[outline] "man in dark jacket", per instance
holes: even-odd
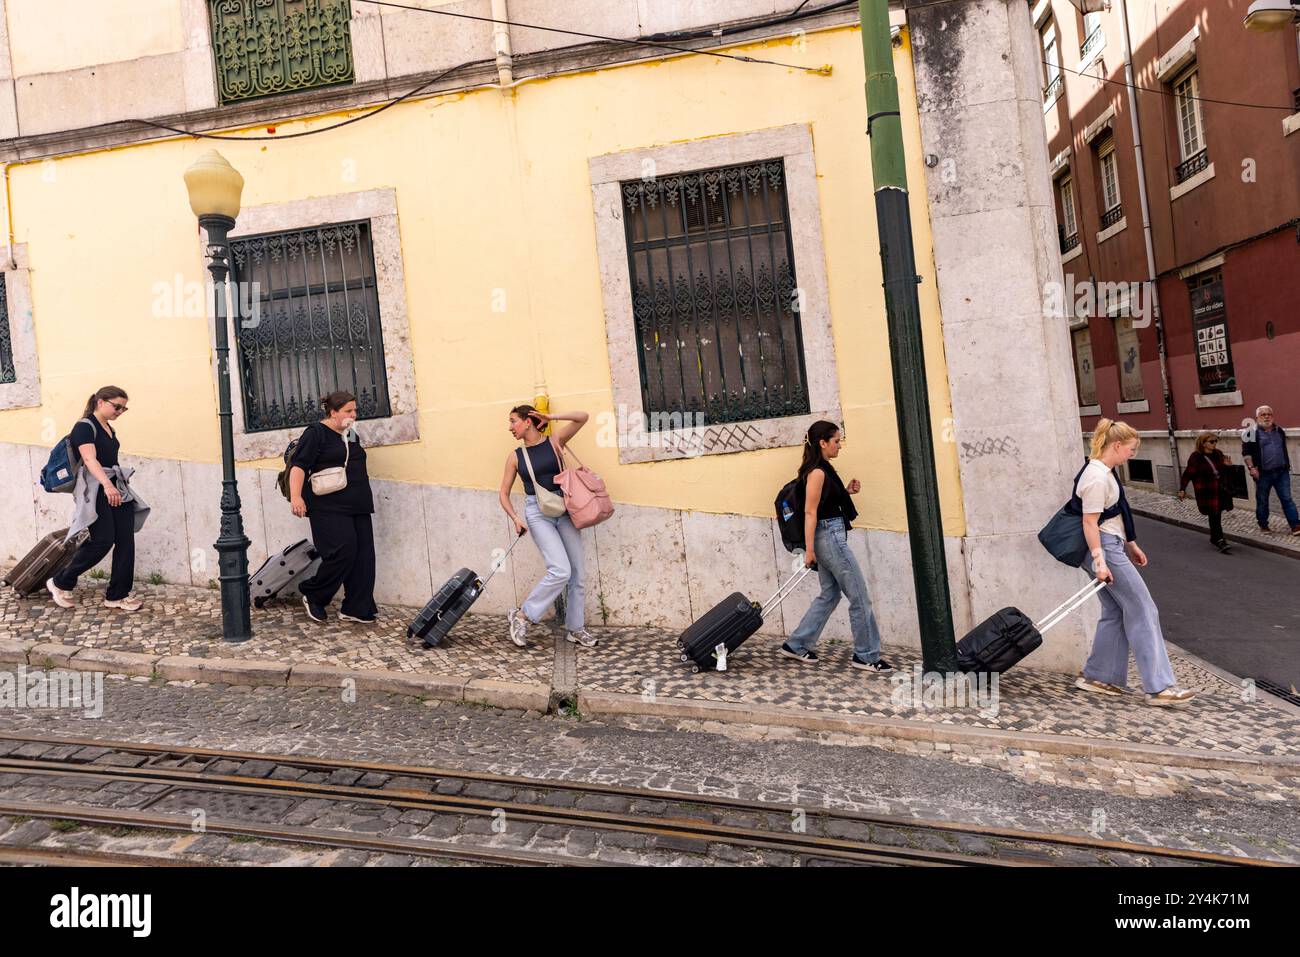
[[[1265,404],[1256,410],[1257,428],[1243,434],[1243,456],[1245,464],[1256,482],[1256,516],[1261,531],[1269,531],[1269,497],[1271,489],[1276,491],[1292,535],[1300,535],[1300,514],[1291,494],[1291,468],[1284,430],[1275,423],[1273,409]]]

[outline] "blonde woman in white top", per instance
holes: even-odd
[[[1149,560],[1126,529],[1124,514],[1101,521],[1103,512],[1120,503],[1121,492],[1112,470],[1132,457],[1141,441],[1136,431],[1126,424],[1102,418],[1094,431],[1091,444],[1092,458],[1076,484],[1076,492],[1083,504],[1083,531],[1091,554],[1083,567],[1110,585],[1099,593],[1102,609],[1089,658],[1075,684],[1078,689],[1106,695],[1123,695],[1126,690],[1130,650],[1135,658],[1148,704],[1160,706],[1182,706],[1192,699],[1195,693],[1177,686],[1162,635],[1157,608],[1137,569],[1146,566]]]

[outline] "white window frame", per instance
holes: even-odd
[[[619,461],[623,464],[691,458],[703,455],[802,445],[806,431],[816,420],[842,421],[837,364],[831,323],[816,165],[810,126],[804,123],[768,129],[591,157],[589,163],[613,400],[621,422],[625,411],[627,424],[645,423],[620,183],[644,176],[649,169],[659,176],[780,158],[784,164],[792,246],[801,295],[800,321],[810,410],[808,414],[659,431],[645,441],[634,441],[635,435],[619,435]]]
[[[1061,201],[1063,223],[1066,227],[1065,236],[1077,235],[1078,230],[1078,224],[1073,195],[1072,175],[1068,172],[1058,180],[1058,191]]]
[[[0,267],[4,271],[8,312],[7,318],[16,380],[11,383],[0,383],[0,410],[38,407],[42,404],[34,319],[32,304],[27,244],[15,244],[12,249],[12,262],[9,248],[0,247]]]
[[[1184,162],[1206,149],[1204,127],[1199,98],[1199,75],[1197,66],[1194,62],[1191,67],[1178,76],[1171,85],[1174,94],[1181,159]],[[1195,148],[1190,145],[1186,120],[1190,117],[1192,123]],[[1189,86],[1185,93],[1179,91],[1185,85]]]
[[[1103,207],[1102,212],[1106,213],[1121,205],[1122,201],[1120,191],[1114,138],[1110,137],[1098,149],[1101,178]],[[1110,201],[1110,195],[1112,185],[1114,201]]]
[[[389,188],[319,197],[242,209],[229,239],[355,220],[369,220],[390,404],[390,416],[359,421],[356,427],[367,448],[418,441],[419,437],[415,379],[395,190]],[[241,363],[231,360],[230,369],[235,454],[238,462],[280,457],[289,441],[302,434],[302,427],[247,433],[244,426]],[[228,335],[232,353],[237,349],[235,310],[228,308]],[[215,382],[218,373],[214,353],[212,371]]]
[[[1060,37],[1054,18],[1049,17],[1039,31],[1041,48],[1044,62],[1045,91],[1061,74]],[[1049,55],[1051,49],[1055,49],[1055,63]],[[1055,69],[1055,75],[1051,72]]]

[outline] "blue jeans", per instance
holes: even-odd
[[[841,592],[849,598],[849,613],[855,655],[868,662],[876,662],[880,657],[881,638],[872,610],[866,584],[860,569],[848,546],[846,528],[843,518],[838,517],[819,521],[815,531],[814,550],[822,590],[786,642],[794,651],[811,651],[816,644],[830,616],[839,603]]]
[[[1288,524],[1293,529],[1300,526],[1300,514],[1292,497],[1291,486],[1291,476],[1289,470],[1284,466],[1268,470],[1260,469],[1256,485],[1256,515],[1259,526],[1267,526],[1269,521],[1269,500],[1270,490],[1276,490],[1280,502]]]
[[[1133,652],[1144,691],[1157,694],[1176,683],[1163,638],[1157,609],[1141,576],[1128,557],[1123,539],[1104,531],[1100,536],[1107,565],[1113,576],[1113,583],[1098,593],[1102,608],[1090,655],[1083,669],[1085,678],[1127,688],[1129,653]],[[1093,574],[1093,563],[1090,555],[1083,567]]]
[[[546,565],[546,573],[526,598],[521,609],[529,620],[536,623],[567,587],[565,629],[573,633],[584,628],[584,555],[580,531],[576,529],[567,513],[554,519],[543,515],[534,496],[525,496],[525,522]]]

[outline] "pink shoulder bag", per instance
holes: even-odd
[[[578,460],[578,469],[566,468],[556,476],[556,483],[561,489],[569,516],[577,530],[596,525],[608,519],[614,513],[614,507],[602,479],[595,473],[588,469]],[[553,438],[557,459],[564,465],[563,452]]]

